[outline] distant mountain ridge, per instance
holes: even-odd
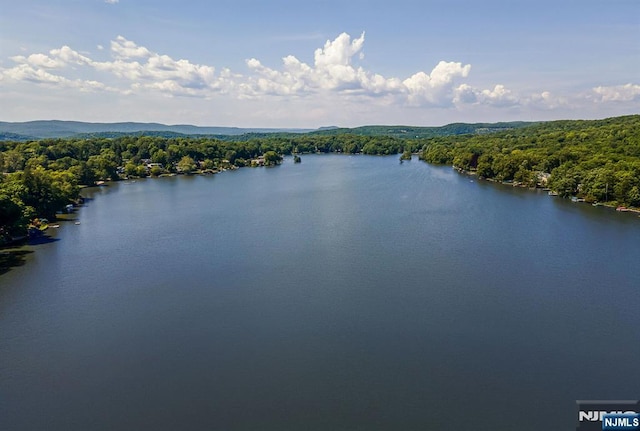
[[[473,123],[454,123],[443,126],[428,127],[371,125],[353,128],[323,127],[316,129],[274,128],[207,127],[181,124],[177,125],[168,125],[157,123],[123,122],[113,123],[96,123],[73,121],[49,120],[40,120],[25,122],[0,122],[0,141],[14,140],[19,141],[52,138],[83,138],[95,136],[109,138],[125,135],[147,135],[169,137],[192,136],[209,136],[234,139],[247,135],[261,135],[290,133],[301,134],[307,133],[322,135],[352,134],[370,136],[387,136],[409,138],[424,138],[440,136],[487,133],[523,127],[534,124],[529,122]]]
[[[112,123],[94,123],[74,121],[48,120],[38,120],[26,122],[0,122],[0,137],[13,135],[10,139],[16,139],[15,136],[22,136],[27,139],[62,138],[73,137],[77,135],[88,135],[108,133],[125,134],[139,134],[143,132],[165,132],[170,134],[187,135],[240,135],[248,133],[279,133],[283,132],[294,133],[306,133],[314,129],[243,128],[233,127],[206,127],[190,125],[168,125],[157,123],[124,122]]]
[[[347,133],[365,136],[388,136],[400,138],[427,138],[443,136],[470,134],[484,134],[525,127],[538,123],[530,122],[515,121],[515,122],[481,123],[453,123],[442,126],[437,126],[423,127],[398,125],[394,126],[372,125],[353,128],[336,128],[320,129],[308,133],[316,135],[335,135]]]

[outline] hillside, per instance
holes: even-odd
[[[47,120],[20,122],[0,122],[0,140],[26,140],[50,138],[62,138],[77,137],[81,135],[88,136],[114,137],[120,135],[142,135],[158,135],[162,132],[164,136],[193,135],[240,135],[250,133],[275,133],[279,132],[302,133],[311,131],[311,129],[246,128],[228,127],[204,127],[189,125],[168,125],[157,123],[124,122],[118,123],[94,123],[71,121]]]
[[[503,131],[530,126],[537,123],[525,122],[500,122],[498,123],[454,123],[443,126],[421,127],[397,125],[393,126],[375,125],[365,126],[353,128],[335,128],[331,129],[314,131],[309,133],[314,135],[333,136],[344,134],[350,134],[362,136],[386,136],[400,138],[415,139],[468,134],[483,134]]]
[[[228,140],[237,140],[241,136],[245,138],[261,138],[276,134],[295,134],[306,133],[322,136],[334,136],[348,134],[363,136],[384,136],[413,139],[466,134],[484,134],[524,127],[535,123],[519,122],[481,123],[468,124],[464,123],[455,123],[443,126],[425,127],[398,125],[394,126],[378,125],[371,125],[352,128],[324,127],[317,129],[213,127],[205,127],[189,125],[168,125],[157,123],[124,122],[118,123],[93,123],[73,121],[42,120],[25,122],[0,122],[0,141],[23,141],[52,138],[87,138],[92,137],[115,138],[127,135],[172,137],[191,136],[205,136]]]

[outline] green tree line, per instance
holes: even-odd
[[[640,115],[592,121],[554,121],[493,133],[478,133],[459,136],[408,139],[390,136],[365,136],[348,133],[324,135],[304,134],[247,135],[244,140],[226,140],[209,137],[118,136],[113,138],[97,137],[0,142],[0,239],[20,234],[35,217],[55,217],[56,212],[78,199],[80,187],[102,181],[177,172],[190,173],[195,171],[250,166],[252,160],[262,156],[266,164],[278,164],[282,155],[309,153],[357,153],[381,155],[415,152],[421,150],[421,158],[430,163],[451,164],[461,169],[475,172],[483,178],[514,182],[533,187],[544,185],[564,196],[575,195],[590,201],[611,202],[629,206],[640,206]]]
[[[215,138],[144,136],[121,136],[113,138],[99,137],[0,142],[0,240],[22,233],[33,219],[39,217],[53,218],[60,209],[78,199],[80,187],[93,185],[98,181],[117,180],[130,177],[143,177],[177,172],[190,173],[195,171],[250,166],[252,159],[262,156],[266,165],[278,164],[282,159],[282,155],[316,152],[327,153],[332,152],[378,154],[394,154],[412,145],[416,148],[418,144],[391,137],[358,136],[346,134],[338,136],[317,136],[293,134],[279,134],[265,137],[247,137],[246,141],[224,140]]]
[[[515,183],[530,187],[545,186],[562,196],[576,196],[590,202],[610,203],[628,206],[640,207],[640,116],[635,115],[592,121],[555,121],[489,135],[471,135],[436,138],[427,143],[420,157],[429,163],[450,164],[459,169],[476,173],[479,177]]]

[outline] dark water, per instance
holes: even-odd
[[[168,178],[121,183],[92,192],[93,200],[77,214],[81,224],[65,223],[53,233],[59,241],[35,246],[26,264],[0,276],[0,429],[18,430],[564,430],[576,428],[576,399],[638,399],[640,392],[640,220],[636,216],[471,179],[415,160],[399,165],[397,157],[333,156],[304,156],[300,166],[289,161],[277,168],[243,169],[210,177]]]

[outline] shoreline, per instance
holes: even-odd
[[[27,256],[35,251],[34,247],[58,240],[50,235],[50,230],[59,227],[58,220],[62,224],[80,224],[79,217],[76,213],[86,205],[86,201],[93,197],[80,195],[72,210],[67,212],[62,212],[56,215],[56,223],[50,223],[39,238],[32,238],[28,235],[24,235],[12,237],[9,242],[0,244],[0,276],[14,268],[24,264]],[[84,185],[81,189],[96,189],[130,181],[185,176],[211,176],[211,173],[203,172],[194,172],[189,174],[181,173],[174,173],[155,176],[125,178],[115,181],[102,181],[98,184],[91,186]],[[476,172],[467,171],[452,166],[458,173],[470,178],[484,180],[490,183],[536,191],[548,192],[550,190],[543,187],[531,187],[515,182],[505,182],[490,178],[479,177]],[[591,203],[575,199],[576,203],[587,203],[593,206],[600,206],[623,212],[628,212],[640,216],[640,208],[622,208],[610,203]],[[334,152],[332,153],[308,153],[312,155],[354,155],[343,153]],[[431,164],[420,160],[430,166],[446,168],[446,165]],[[241,168],[225,169],[217,171],[221,173],[229,170],[235,171]],[[398,155],[387,155],[395,161]]]
[[[531,187],[522,183],[511,181],[502,181],[492,178],[478,177],[477,172],[465,170],[461,168],[451,165],[452,169],[456,170],[460,174],[476,178],[484,181],[511,187],[532,190],[539,190],[546,191],[550,197],[558,197],[562,199],[569,199],[574,203],[581,203],[588,204],[595,207],[600,207],[611,208],[617,212],[626,213],[632,213],[637,214],[640,218],[640,208],[623,206],[618,204],[614,204],[607,202],[589,202],[582,198],[578,198],[577,196],[560,196],[549,188],[537,186],[535,187]],[[447,165],[439,165],[443,167]]]

